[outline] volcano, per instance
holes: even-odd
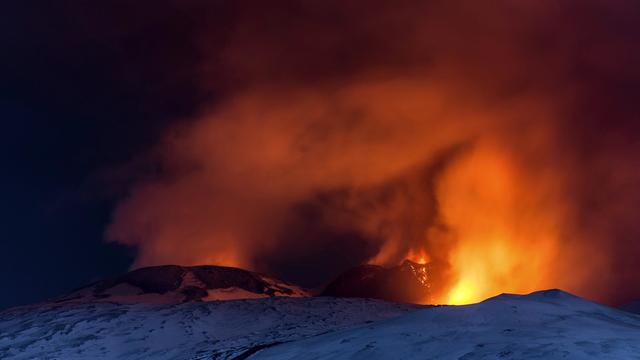
[[[237,268],[208,265],[190,267],[173,265],[165,265],[138,269],[117,277],[96,282],[79,289],[54,301],[58,303],[73,302],[147,303],[177,303],[199,301],[227,300],[253,298],[280,297],[306,297],[310,294],[301,287],[270,276]]]
[[[352,268],[336,278],[327,285],[321,295],[325,296],[346,297],[373,298],[402,303],[430,303],[433,289],[438,285],[438,273],[442,272],[434,263],[420,264],[406,259],[401,265],[389,268],[376,265],[363,265]]]
[[[57,303],[79,302],[84,303],[91,302],[168,304],[188,302],[247,299],[275,297],[309,297],[314,292],[301,286],[267,275],[238,268],[212,265],[189,266],[165,265],[137,269],[122,275],[92,283],[53,300]],[[400,265],[390,268],[374,265],[361,265],[348,270],[333,280],[319,292],[320,296],[343,298],[368,298],[408,304],[425,304],[430,302],[432,288],[438,284],[436,274],[438,269],[432,264],[421,264],[407,260]]]

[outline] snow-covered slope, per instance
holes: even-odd
[[[103,280],[80,289],[54,301],[60,303],[108,302],[125,304],[146,303],[164,304],[197,301],[228,300],[252,298],[262,298],[278,296],[297,297],[310,296],[305,289],[278,279],[265,275],[237,268],[207,265],[190,267],[171,265],[165,265],[138,269],[112,279]]]
[[[256,353],[251,359],[465,359],[640,359],[640,316],[593,303],[557,290],[548,290],[524,296],[512,295],[502,295],[474,305],[437,307],[419,310],[397,318],[364,325],[303,340],[270,347]]]
[[[168,305],[96,303],[71,303],[30,306],[11,309],[0,313],[0,360],[65,359],[151,359],[155,360],[176,359],[241,359],[263,347],[282,342],[292,341],[350,327],[355,325],[398,316],[419,307],[412,305],[403,305],[374,300],[360,299],[306,298],[273,297],[262,299],[201,302],[192,302]]]
[[[525,295],[500,295],[478,304],[463,306],[420,307],[367,299],[319,297],[296,298],[286,297],[226,301],[192,302],[177,304],[133,304],[68,302],[15,308],[0,313],[0,359],[242,359],[454,359],[458,360],[493,359],[640,359],[640,316],[593,303],[557,290],[549,290]]]

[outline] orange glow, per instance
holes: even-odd
[[[154,170],[129,189],[129,196],[118,205],[105,237],[139,249],[135,266],[175,263],[235,265],[262,272],[294,275],[305,266],[327,277],[339,269],[366,263],[394,266],[407,259],[429,265],[432,302],[466,305],[503,292],[524,293],[554,286],[583,295],[601,295],[592,280],[607,288],[615,255],[607,243],[618,236],[635,240],[615,219],[623,219],[628,228],[636,225],[635,212],[627,211],[639,198],[626,196],[637,189],[636,168],[628,169],[603,152],[597,162],[590,158],[595,135],[577,147],[575,141],[595,119],[581,119],[584,104],[593,103],[614,111],[616,102],[599,101],[576,76],[591,73],[600,81],[600,69],[620,68],[606,61],[619,36],[590,39],[590,32],[561,17],[571,9],[536,1],[492,2],[468,1],[458,2],[439,1],[412,6],[345,6],[328,3],[332,11],[320,11],[314,6],[297,15],[276,17],[278,26],[272,26],[273,18],[256,11],[234,26],[228,41],[194,41],[203,44],[224,44],[224,50],[202,64],[204,88],[217,83],[231,88],[213,92],[216,100],[165,134],[151,155]],[[612,132],[603,144],[623,144],[630,140],[621,132]],[[230,77],[207,77],[208,68],[221,69]],[[621,162],[637,164],[636,152],[629,152]],[[291,21],[298,25],[290,28],[279,25]],[[583,49],[577,43],[594,45]]]
[[[563,207],[547,201],[558,201],[552,182],[546,181],[543,188],[532,179],[521,178],[511,156],[497,145],[484,143],[475,148],[472,152],[452,166],[443,177],[438,190],[438,196],[444,222],[457,230],[455,244],[449,254],[454,281],[449,285],[449,290],[439,294],[436,302],[452,304],[466,304],[480,301],[503,292],[525,293],[552,286],[555,280],[551,275],[555,268],[556,251],[559,241],[557,228],[561,215],[559,211]],[[546,195],[540,199],[536,187]]]
[[[549,147],[551,129],[541,125],[512,141],[501,132],[509,132],[513,114],[528,114],[524,124],[548,115],[539,101],[535,110],[529,103],[516,104],[507,112],[491,111],[470,101],[464,110],[454,106],[449,86],[432,87],[413,80],[396,80],[341,89],[338,106],[317,92],[289,96],[286,103],[262,93],[240,99],[238,103],[195,124],[189,136],[177,143],[175,151],[183,162],[197,161],[201,167],[198,172],[189,173],[176,182],[139,188],[135,197],[120,207],[109,236],[132,241],[143,235],[146,242],[138,261],[140,265],[164,263],[196,264],[209,263],[253,268],[261,252],[278,251],[278,235],[285,231],[287,211],[291,205],[326,189],[343,188],[364,189],[362,193],[346,199],[343,206],[359,216],[352,217],[331,213],[327,220],[331,225],[348,227],[381,240],[379,251],[368,262],[392,266],[406,259],[422,264],[433,262],[445,263],[447,273],[429,276],[440,281],[432,290],[431,302],[461,304],[479,301],[502,292],[524,293],[547,287],[558,287],[555,258],[559,243],[558,228],[564,218],[562,192],[564,184],[556,171],[541,172],[525,163],[530,151]],[[477,138],[471,145],[457,153],[434,178],[434,199],[430,200],[423,180],[411,180],[413,169],[434,160],[439,150],[471,138]],[[368,194],[398,179],[404,179],[402,190],[374,207],[370,206]],[[314,114],[336,130],[318,139],[305,132],[316,123],[305,124],[306,114]],[[335,115],[334,107],[359,110],[366,121],[343,127],[348,118]],[[433,224],[420,228],[416,210],[437,218]],[[419,209],[427,201],[435,201],[436,210]],[[161,219],[149,226],[139,219]],[[426,118],[421,114],[438,113],[438,117]],[[421,237],[413,245],[409,236]]]
[[[473,303],[482,300],[477,297],[478,292],[477,288],[473,284],[474,282],[473,279],[471,281],[465,280],[460,280],[450,291],[446,303],[452,305],[461,305]]]
[[[423,265],[429,262],[430,259],[428,255],[424,249],[420,249],[416,250],[412,249],[407,256],[407,259],[416,263]]]

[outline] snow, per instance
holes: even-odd
[[[192,272],[187,271],[183,274],[182,281],[180,285],[179,289],[183,289],[187,287],[193,287],[206,288],[206,285]]]
[[[345,328],[362,323],[394,317],[417,308],[413,305],[404,305],[364,299],[302,298],[273,297],[264,299],[200,302],[166,305],[98,303],[69,303],[32,306],[11,309],[0,313],[0,360],[39,359],[160,359],[231,359],[264,345],[295,340]]]
[[[474,305],[437,307],[419,310],[397,318],[335,332],[299,341],[274,346],[257,352],[251,359],[484,359],[640,359],[640,316],[635,315],[590,302],[557,290],[550,290],[525,296],[511,295],[502,295]]]
[[[251,299],[268,298],[269,296],[265,294],[259,294],[248,291],[240,288],[234,287],[226,288],[213,289],[207,290],[208,295],[202,301],[226,300],[245,299]]]
[[[270,287],[276,289],[275,295],[278,296],[304,297],[310,296],[307,291],[295,285],[287,283],[283,281],[263,275],[259,277]],[[283,290],[290,290],[292,294],[289,294]]]
[[[311,295],[304,289],[295,285],[264,275],[235,268],[212,266],[181,267],[170,265],[141,269],[137,270],[147,273],[142,282],[139,277],[133,285],[130,278],[136,271],[131,272],[120,278],[94,283],[57,299],[58,303],[95,303],[99,302],[125,304],[175,304],[194,301],[235,300],[240,299],[252,299],[272,297],[307,297]],[[166,280],[166,271],[168,267],[182,271],[178,278],[175,287],[161,291],[155,288],[153,280]],[[213,278],[212,284],[208,285],[195,273],[203,268],[207,273],[200,276],[209,276]],[[231,274],[231,281],[222,281],[222,279],[228,280]]]
[[[269,359],[455,359],[459,360],[494,359],[640,359],[640,316],[590,302],[558,290],[550,290],[526,295],[501,295],[473,305],[428,307],[393,303],[369,299],[320,297],[312,298],[273,297],[260,299],[200,302],[167,305],[151,304],[74,303],[50,304],[16,308],[0,313],[0,359]]]
[[[103,301],[124,304],[137,304],[141,303],[150,304],[168,304],[180,302],[183,300],[183,296],[175,293],[162,294],[145,293],[139,288],[129,284],[124,283],[114,286],[104,292],[110,296],[103,300],[97,299],[96,302]]]

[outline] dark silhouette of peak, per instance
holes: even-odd
[[[437,286],[442,275],[442,268],[433,263],[421,264],[407,260],[405,260],[401,265],[389,268],[376,265],[363,265],[352,268],[339,276],[328,285],[321,294],[321,296],[373,298],[391,301],[409,303],[430,303],[434,286]]]
[[[57,300],[57,302],[77,301],[75,302],[98,301],[133,303],[139,302],[162,303],[172,303],[194,301],[225,300],[248,298],[283,296],[308,296],[306,290],[287,282],[265,275],[237,268],[211,265],[190,266],[164,265],[137,269],[122,275],[93,283]]]

